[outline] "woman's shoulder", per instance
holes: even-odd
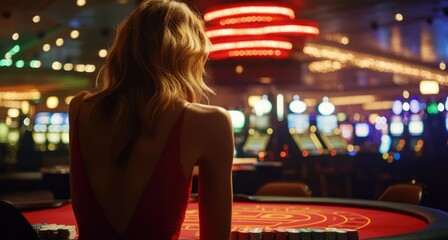
[[[208,105],[196,103],[192,103],[188,105],[188,110],[191,114],[192,115],[198,118],[202,118],[206,120],[209,120],[215,118],[226,118],[224,119],[230,118],[228,113],[227,110],[219,106]]]
[[[88,91],[81,91],[72,98],[70,102],[70,105],[74,105],[79,104],[86,99],[87,99],[93,96],[94,94]]]
[[[77,94],[70,100],[69,107],[69,114],[74,115],[76,115],[80,107],[80,104],[85,100],[89,98],[94,95],[90,92],[86,91],[82,91]]]
[[[217,127],[224,128],[231,125],[231,121],[230,116],[227,111],[227,110],[223,108],[218,106],[208,105],[196,103],[191,103],[188,107],[188,114],[189,118],[194,125],[200,126],[204,130],[210,127],[213,128]]]

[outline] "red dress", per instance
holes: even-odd
[[[71,144],[71,159],[70,166],[72,177],[72,202],[76,209],[75,215],[79,230],[79,240],[98,240],[105,239],[109,240],[122,239],[135,240],[133,239],[171,240],[178,239],[188,203],[191,189],[191,177],[187,178],[180,160],[180,147],[181,129],[185,108],[176,121],[171,131],[169,138],[150,178],[145,188],[128,225],[123,235],[119,234],[108,220],[101,207],[93,191],[83,164],[82,158],[79,147],[78,130],[78,117],[76,116]]]

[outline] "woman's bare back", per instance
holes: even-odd
[[[209,194],[216,191],[216,187],[231,190],[231,177],[230,170],[233,148],[232,133],[228,114],[221,108],[199,104],[190,104],[185,101],[178,101],[160,115],[159,125],[155,129],[155,135],[151,137],[141,134],[138,138],[128,156],[125,165],[118,167],[112,163],[109,143],[114,129],[109,122],[103,122],[89,118],[93,107],[93,102],[84,101],[79,108],[78,133],[81,157],[94,193],[106,217],[119,234],[123,234],[126,230],[143,192],[151,176],[169,137],[174,124],[185,108],[184,118],[181,129],[180,149],[181,161],[185,176],[189,178],[195,164],[198,163],[200,169],[199,186],[204,196],[200,198],[205,218],[213,218],[217,221],[228,221],[230,215],[215,217],[230,210],[231,192],[226,191],[221,194]],[[70,109],[71,116],[75,116],[77,107],[75,102]],[[212,205],[220,205],[224,207],[218,209]],[[210,226],[220,226],[210,221]],[[203,223],[203,227],[212,229]],[[214,179],[220,180],[214,183]]]

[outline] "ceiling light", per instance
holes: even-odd
[[[36,23],[40,22],[40,17],[41,16],[37,15],[33,17],[32,20],[35,24]]]
[[[73,70],[73,64],[71,63],[68,63],[64,64],[63,68],[65,71],[69,71]]]
[[[446,65],[444,61],[441,61],[439,65],[439,67],[441,70],[445,70],[446,69]]]
[[[18,33],[14,33],[12,36],[12,39],[16,41],[17,40],[19,39],[19,34]]]
[[[375,101],[375,102],[363,104],[362,106],[363,110],[387,110],[391,109],[393,102],[394,101]]]
[[[425,81],[421,81],[419,86],[421,94],[426,95],[438,94],[439,92],[439,84],[437,81],[427,80],[423,80]]]
[[[324,58],[345,63],[349,66],[352,65],[361,68],[369,69],[381,72],[386,72],[424,79],[433,79],[437,81],[442,85],[448,85],[448,76],[439,70],[435,70],[427,67],[396,60],[391,58],[380,57],[373,55],[346,50],[314,43],[307,43],[303,49],[303,53],[312,57],[319,58]]]
[[[17,109],[16,109],[10,108],[12,109],[8,109],[7,114],[8,116],[12,118],[19,117],[20,113],[21,112]]]
[[[402,14],[401,13],[397,13],[395,16],[395,20],[400,22],[403,21],[404,18]]]
[[[46,103],[47,108],[52,109],[56,108],[58,106],[59,102],[59,101],[58,97],[54,96],[51,96],[47,98]]]
[[[19,60],[17,61],[16,62],[16,67],[19,68],[23,68],[25,64],[23,60]]]
[[[403,96],[403,98],[408,99],[410,95],[409,91],[405,90],[404,90],[402,94]]]
[[[347,37],[343,37],[340,39],[340,43],[346,45],[349,43],[349,39]]]
[[[74,39],[78,38],[80,34],[78,30],[72,30],[70,34],[70,36],[73,40]]]
[[[41,66],[41,61],[37,60],[31,60],[30,63],[30,67],[33,68],[40,68]]]
[[[105,49],[100,49],[98,53],[99,57],[104,58],[107,56],[107,50]]]
[[[81,7],[85,5],[86,4],[86,0],[77,0],[76,5],[77,3],[77,6]]]
[[[42,50],[43,48],[43,51],[47,52],[52,49],[51,48],[50,44],[44,44]]]
[[[308,65],[308,69],[313,72],[324,73],[332,72],[340,70],[344,66],[340,63],[342,62],[327,60],[321,60],[323,61],[318,61],[312,62]]]
[[[235,67],[235,71],[238,75],[239,74],[243,73],[244,69],[242,65],[238,65]]]
[[[76,64],[75,70],[78,72],[85,72],[86,70],[86,66],[83,64],[78,64],[77,66]]]
[[[58,38],[55,42],[56,45],[58,46],[62,46],[64,44],[64,40],[62,38]]]
[[[53,61],[52,68],[54,70],[61,70],[62,68],[62,64],[60,62],[56,61],[54,63]]]
[[[91,73],[89,72],[94,72],[96,69],[95,65],[90,64],[86,64],[88,65],[85,65],[85,71]]]

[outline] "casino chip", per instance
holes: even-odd
[[[238,231],[238,240],[250,240],[250,233],[248,228],[240,228]]]
[[[312,233],[310,229],[304,228],[300,228],[302,229],[299,229],[301,237],[301,240],[312,240]]]
[[[59,240],[64,240],[75,239],[76,237],[76,231],[75,226],[71,225],[63,225],[51,224],[44,223],[40,224],[36,224],[32,225],[33,228],[36,232],[40,240],[52,239]]]
[[[325,236],[325,240],[337,240],[337,236],[334,228],[325,228],[324,230]]]
[[[325,234],[324,230],[320,229],[311,229],[312,239],[315,240],[326,240],[325,238]]]
[[[359,240],[359,235],[357,230],[353,229],[331,228],[302,228],[298,229],[294,228],[290,228],[286,229],[282,228],[278,228],[272,229],[268,227],[266,228],[237,228],[233,227],[231,230],[230,240]]]
[[[252,228],[249,230],[250,234],[249,232],[250,238],[250,240],[262,240],[262,229],[260,228]]]
[[[288,240],[288,231],[286,229],[282,228],[276,228],[275,230],[274,228],[275,236],[275,240]]]
[[[357,230],[351,229],[342,229],[347,232],[347,234],[348,240],[359,240],[359,235]]]
[[[275,233],[273,229],[269,228],[263,228],[262,231],[262,240],[275,240]]]

